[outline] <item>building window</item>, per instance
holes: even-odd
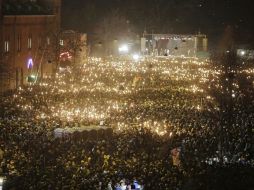
[[[60,45],[63,46],[64,44],[64,40],[60,39]]]
[[[32,47],[32,37],[30,35],[28,38],[28,49],[31,49]]]
[[[50,45],[50,39],[51,38],[47,37],[47,45]]]
[[[20,52],[21,50],[21,35],[18,35],[17,40],[17,51]]]
[[[7,53],[8,53],[10,49],[8,48],[10,48],[9,45],[9,40],[6,40],[4,43],[4,52]]]

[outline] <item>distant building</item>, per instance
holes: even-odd
[[[8,88],[15,88],[28,82],[31,76],[36,77],[43,77],[51,74],[55,66],[54,61],[58,59],[55,58],[57,48],[53,48],[59,43],[57,36],[60,30],[61,0],[0,0],[0,62],[1,90]]]
[[[141,52],[146,55],[161,56],[184,56],[189,57],[204,56],[208,54],[208,40],[206,36],[206,35],[201,34],[195,35],[187,35],[167,34],[144,34],[143,38],[141,38]]]

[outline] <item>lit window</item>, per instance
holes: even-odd
[[[47,37],[47,45],[50,45],[50,39],[51,38]]]
[[[28,37],[28,49],[31,49],[32,47],[32,37]]]
[[[60,45],[63,46],[64,44],[64,40],[61,39],[60,41]]]
[[[5,53],[8,53],[9,51],[9,40],[6,40],[4,43],[4,49]]]

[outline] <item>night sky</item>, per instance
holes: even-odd
[[[93,36],[103,19],[109,17],[112,11],[117,11],[118,15],[126,19],[129,24],[132,28],[132,31],[141,35],[146,28],[146,32],[163,33],[196,34],[199,30],[203,33],[208,34],[209,41],[216,42],[223,34],[223,32],[227,26],[231,26],[235,34],[235,40],[240,44],[253,44],[254,25],[251,8],[254,3],[250,0],[167,0],[77,0],[73,1],[67,0],[63,0],[62,9],[62,27],[65,29],[73,29],[88,33],[88,36]]]

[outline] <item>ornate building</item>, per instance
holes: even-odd
[[[40,78],[51,75],[56,66],[58,53],[57,51],[59,42],[61,9],[61,0],[0,0],[0,70],[1,80],[0,85],[1,91],[7,88],[15,88],[28,82],[34,79]]]

